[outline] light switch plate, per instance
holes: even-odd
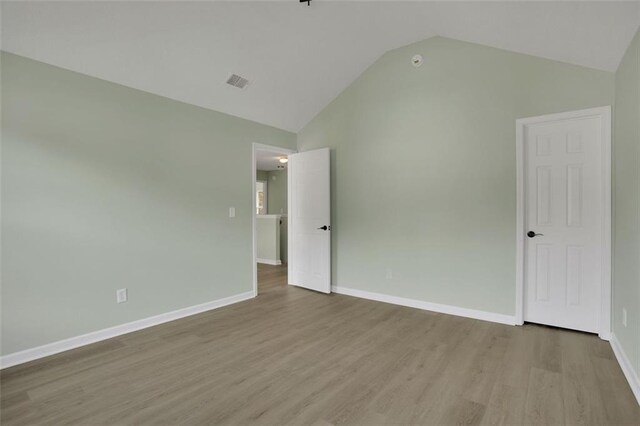
[[[230,207],[229,210],[229,216],[230,218],[234,218],[236,213],[235,211],[235,207]]]

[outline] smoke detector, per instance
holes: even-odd
[[[247,79],[235,74],[232,74],[225,83],[238,88],[243,89],[250,83]]]
[[[422,55],[418,54],[416,54],[411,58],[411,62],[414,67],[419,67],[421,66],[423,62],[423,58]]]

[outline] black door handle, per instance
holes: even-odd
[[[321,230],[327,231],[325,230],[329,230],[332,228],[329,226],[325,225],[316,229]]]
[[[545,235],[540,233],[536,233],[533,231],[529,231],[527,234],[527,235],[529,238],[533,238],[537,236],[541,236]]]

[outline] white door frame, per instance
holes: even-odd
[[[257,248],[256,225],[256,184],[257,174],[256,151],[262,150],[284,155],[287,155],[298,152],[294,150],[281,147],[268,145],[257,143],[253,143],[252,146],[252,202],[251,206],[252,222],[252,263],[253,279],[252,277],[253,285],[253,297],[256,297],[258,293],[257,280]]]
[[[517,243],[516,252],[516,324],[521,326],[524,322],[524,294],[525,272],[524,268],[526,252],[525,239],[526,210],[525,201],[526,151],[524,147],[525,126],[538,123],[593,117],[597,117],[601,119],[602,141],[602,150],[601,154],[602,168],[602,201],[603,207],[602,222],[602,266],[601,289],[601,307],[598,320],[599,338],[609,340],[611,332],[611,211],[612,207],[611,196],[612,189],[611,184],[611,152],[612,148],[611,139],[611,106],[604,106],[595,108],[524,118],[516,120],[517,203],[516,210],[516,239]]]

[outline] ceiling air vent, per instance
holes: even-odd
[[[232,74],[228,79],[226,82],[228,84],[242,89],[246,87],[248,85],[249,81],[246,79],[242,77],[235,74]]]

